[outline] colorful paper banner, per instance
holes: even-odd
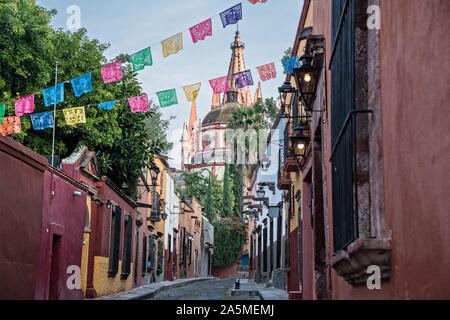
[[[77,107],[75,108],[63,109],[64,116],[67,124],[71,126],[77,124],[82,123],[86,123],[85,108],[83,107]]]
[[[34,130],[43,130],[49,128],[53,128],[54,126],[54,119],[53,112],[46,112],[42,113],[32,114],[30,116]]]
[[[14,117],[6,117],[5,116],[4,121],[0,126],[0,132],[2,136],[5,136],[21,132],[21,123],[19,115]]]
[[[265,3],[266,3],[267,0],[249,0],[250,3],[255,4],[258,2]]]
[[[250,70],[246,70],[235,74],[233,74],[234,80],[235,78],[237,88],[243,88],[247,86],[250,86],[254,84],[252,76]]]
[[[201,87],[201,83],[198,83],[187,86],[184,86],[182,87],[185,92],[186,98],[189,102],[195,101],[199,93]]]
[[[5,110],[6,110],[6,106],[7,105],[3,104],[1,105],[0,106],[0,124],[3,124],[4,120]]]
[[[15,100],[15,112],[16,116],[22,116],[26,113],[29,114],[34,112],[34,104],[35,96],[36,95],[32,94],[25,97]]]
[[[266,81],[270,79],[275,79],[276,77],[276,70],[275,65],[274,63],[270,63],[259,67],[257,67],[260,77],[262,81]]]
[[[87,93],[92,92],[93,88],[92,85],[92,81],[91,77],[92,73],[90,72],[88,73],[73,79],[71,81],[72,86],[76,97],[80,97],[83,93]]]
[[[218,78],[210,80],[209,81],[211,86],[213,90],[214,95],[215,94],[227,92],[230,90],[229,87],[228,80],[226,76]]]
[[[209,19],[205,21],[190,28],[190,31],[193,42],[196,43],[200,40],[204,40],[207,36],[212,36],[212,23],[211,19]]]
[[[239,4],[228,9],[220,13],[221,21],[222,19],[223,28],[224,28],[228,25],[232,24],[236,24],[238,21],[242,19],[242,5],[240,2]]]
[[[135,72],[144,69],[145,66],[152,66],[153,62],[152,60],[151,49],[149,46],[148,48],[147,48],[136,53],[130,56],[130,59],[133,65],[133,71]]]
[[[55,86],[42,90],[44,101],[45,106],[48,107],[53,105],[64,101],[64,83],[62,83]]]
[[[157,94],[161,109],[172,105],[178,104],[178,102],[175,89],[170,89],[172,90],[167,90],[155,93]]]
[[[114,106],[119,100],[115,100],[115,101],[106,102],[102,103],[99,104],[99,108],[102,109],[107,110],[111,110]]]
[[[148,97],[145,93],[144,95],[131,98],[128,99],[128,100],[132,113],[143,112],[145,112],[149,110],[150,108],[148,100]]]
[[[287,58],[284,58],[282,61],[283,66],[287,75],[293,72],[293,68],[297,68],[300,67],[300,63],[299,56],[297,55]]]
[[[118,61],[114,62],[103,67],[101,69],[102,76],[105,84],[115,82],[123,78],[123,72],[121,67],[122,63],[121,59]]]
[[[178,52],[183,49],[182,33],[179,33],[165,40],[161,41],[163,55],[165,58],[170,55]]]

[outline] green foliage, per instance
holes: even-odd
[[[225,164],[225,170],[223,184],[222,208],[222,217],[226,218],[227,217],[232,217],[233,215],[233,202],[232,185],[232,181],[230,177],[230,169],[228,164]]]
[[[150,103],[152,111],[155,113],[143,121],[145,124],[147,130],[149,134],[150,140],[158,143],[161,148],[161,154],[167,155],[172,148],[174,143],[168,142],[167,136],[167,132],[169,129],[171,120],[175,119],[174,115],[168,119],[164,119],[163,120],[159,105],[154,104],[152,100]]]
[[[126,191],[132,198],[136,195],[139,172],[153,161],[153,154],[166,151],[171,147],[167,142],[164,132],[169,124],[160,120],[160,115],[154,106],[150,112],[132,114],[126,99],[143,93],[137,78],[137,74],[133,72],[127,55],[121,55],[112,61],[122,59],[124,76],[120,81],[104,85],[99,68],[107,63],[104,52],[110,45],[89,39],[85,28],[73,33],[53,29],[49,26],[50,18],[56,11],[48,11],[38,6],[31,0],[4,0],[0,5],[0,101],[12,100],[32,93],[36,93],[35,106],[35,113],[53,110],[45,107],[40,90],[54,85],[55,73],[55,62],[58,61],[58,83],[69,80],[92,70],[93,91],[76,98],[73,93],[70,83],[65,83],[65,101],[57,105],[58,110],[71,107],[94,105],[86,108],[87,123],[74,126],[67,126],[62,112],[57,110],[56,121],[55,154],[65,157],[69,155],[78,147],[83,145],[96,152],[102,173],[108,176],[120,187],[127,185]],[[14,139],[42,155],[50,155],[52,144],[52,130],[33,131],[29,117],[21,117],[22,133],[13,135]],[[110,111],[98,109],[97,103],[121,99]],[[14,115],[14,109],[10,103],[7,107],[6,116]]]
[[[229,265],[238,259],[241,253],[247,231],[247,227],[240,218],[235,217],[233,218],[229,217],[218,220],[214,224],[214,236],[215,240],[214,261],[214,265],[217,266]]]
[[[192,200],[194,197],[204,205],[205,209],[204,211],[211,222],[215,221],[217,217],[220,217],[222,213],[222,198],[223,190],[221,181],[215,179],[209,180],[209,177],[204,177],[198,172],[183,172],[182,177],[184,181],[184,188],[177,188],[177,193],[187,200]]]
[[[233,186],[232,191],[234,197],[233,206],[233,213],[234,217],[237,217],[242,218],[242,205],[243,183],[243,178],[242,173],[238,169],[236,165],[232,164],[230,166],[230,175],[233,182]]]

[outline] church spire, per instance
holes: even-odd
[[[257,99],[262,99],[262,92],[261,87],[261,83],[259,80],[258,85],[258,87],[255,93],[253,102],[254,104],[259,100]]]
[[[244,71],[246,70],[243,52],[245,48],[245,44],[240,40],[240,35],[239,31],[236,31],[235,38],[234,42],[231,45],[232,54],[227,77],[230,89],[232,87],[236,87],[235,78],[234,80],[233,74]],[[238,96],[238,102],[247,106],[250,106],[252,102],[251,95],[249,87],[246,87],[238,89]],[[228,96],[224,95],[223,103],[227,103],[227,97]]]
[[[198,121],[196,107],[196,102],[195,99],[192,103],[190,116],[189,125],[189,129],[192,133],[192,129],[197,127]]]

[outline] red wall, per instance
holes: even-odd
[[[28,149],[19,143],[10,138],[0,136],[0,249],[0,299],[34,299],[35,291],[40,240],[39,236],[41,228],[42,218],[43,186],[44,171],[48,163],[46,159]]]
[[[70,275],[66,273],[67,267],[73,265],[81,267],[82,240],[86,216],[86,192],[82,190],[60,176],[46,170],[44,177],[44,199],[42,227],[40,231],[41,244],[39,260],[39,270],[36,289],[36,299],[47,299],[51,298],[50,282],[54,282],[57,287],[57,293],[58,299],[64,300],[75,299],[82,299],[82,291],[75,289],[69,289],[66,284],[67,280]],[[52,256],[52,243],[54,234],[61,236],[61,247],[58,257]],[[58,260],[58,272],[51,271],[52,258]],[[73,196],[75,191],[81,192],[82,196]]]

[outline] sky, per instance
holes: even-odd
[[[79,6],[81,15],[81,27],[87,29],[89,37],[111,45],[104,54],[110,60],[122,53],[131,54],[151,46],[153,65],[138,72],[138,78],[142,85],[143,90],[150,98],[157,102],[156,92],[176,88],[178,104],[162,109],[163,118],[175,117],[167,134],[169,140],[175,144],[169,155],[169,162],[172,167],[180,169],[181,153],[180,141],[183,123],[189,121],[191,103],[186,100],[182,86],[203,82],[197,101],[197,111],[199,120],[203,119],[211,109],[212,91],[208,80],[227,75],[231,56],[230,45],[234,40],[237,25],[229,25],[224,29],[218,14],[242,1],[243,17],[238,26],[241,39],[245,44],[244,56],[246,67],[251,70],[255,85],[251,87],[252,98],[260,79],[256,67],[274,62],[277,70],[277,78],[261,82],[263,98],[278,97],[277,88],[283,84],[284,77],[281,59],[285,50],[293,46],[303,4],[303,0],[269,0],[265,3],[252,4],[246,0],[107,0],[37,0],[37,4],[48,9],[56,9],[58,12],[51,22],[52,27],[68,31],[67,22],[71,14],[66,12],[70,5]],[[189,28],[212,17],[213,36],[194,44],[189,33]],[[160,42],[183,31],[183,50],[164,59]]]

